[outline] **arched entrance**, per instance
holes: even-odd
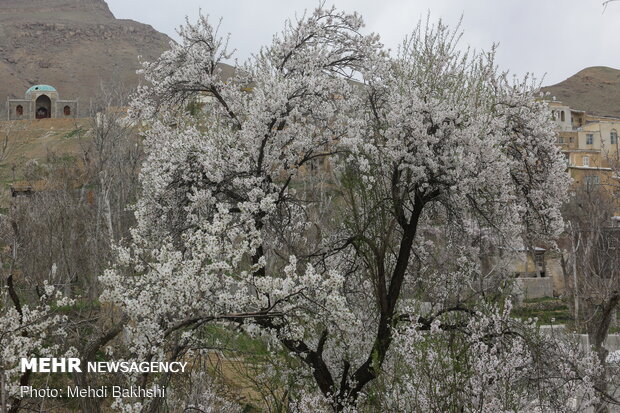
[[[50,98],[46,95],[40,95],[36,100],[35,106],[36,108],[36,119],[51,118],[51,102]]]

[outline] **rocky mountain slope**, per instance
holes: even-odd
[[[620,70],[601,66],[589,67],[582,70],[560,83],[542,89],[548,92],[557,99],[573,108],[586,111],[593,114],[620,117]]]
[[[49,84],[57,88],[61,98],[80,98],[82,110],[88,109],[90,99],[99,93],[102,85],[120,85],[128,89],[136,85],[139,79],[135,72],[139,67],[138,54],[145,60],[152,60],[169,47],[170,38],[147,25],[130,20],[115,19],[104,0],[0,0],[0,108],[7,96],[21,98],[28,87],[34,84]]]

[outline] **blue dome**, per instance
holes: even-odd
[[[42,92],[40,91],[47,92],[57,92],[57,91],[54,87],[47,85],[34,85],[27,90],[26,93],[27,94],[34,92]]]

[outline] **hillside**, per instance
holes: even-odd
[[[41,163],[47,163],[52,158],[68,160],[73,163],[82,158],[84,147],[90,140],[89,132],[92,122],[88,119],[40,119],[42,120],[6,121],[0,121],[0,141],[2,145],[0,152],[0,213],[8,206],[10,197],[10,185],[25,179],[24,172],[28,162],[34,160]]]
[[[147,25],[130,20],[115,19],[104,0],[0,0],[0,107],[8,96],[22,98],[27,87],[40,83],[53,85],[57,88],[62,98],[78,98],[83,102],[87,102],[100,91],[100,84],[121,84],[128,89],[137,85],[138,54],[148,61],[160,55],[169,46],[170,38]]]
[[[573,108],[599,115],[616,116],[620,117],[620,70],[601,66],[585,68],[562,82],[552,86],[544,87],[543,90],[548,92],[557,99]]]

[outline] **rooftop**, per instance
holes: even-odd
[[[28,94],[34,92],[42,91],[53,92],[57,92],[57,90],[53,87],[48,85],[44,85],[40,84],[42,85],[35,85],[29,88],[26,92],[26,94]]]

